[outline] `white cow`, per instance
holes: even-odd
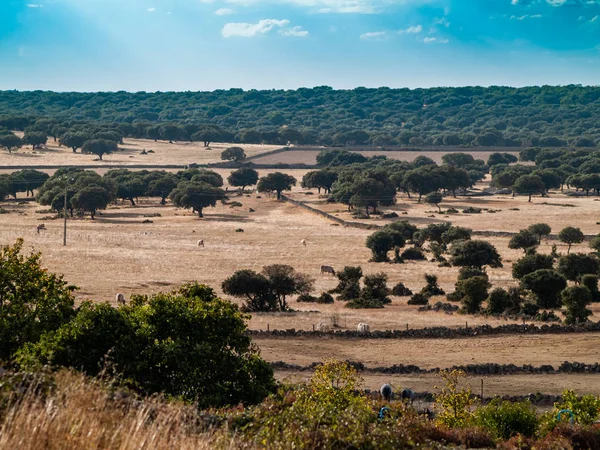
[[[198,240],[197,243],[198,247],[205,247],[204,242],[202,239],[200,240]]]
[[[364,323],[359,323],[357,326],[357,331],[360,333],[368,333],[370,332],[370,328],[368,324]]]
[[[116,296],[116,301],[118,305],[124,305],[126,304],[126,300],[124,294],[120,293],[119,292]]]

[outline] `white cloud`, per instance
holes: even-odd
[[[151,13],[156,11],[156,8],[152,7],[150,8],[149,9],[148,7],[147,12],[150,12]]]
[[[443,26],[447,28],[450,27],[451,24],[446,17],[442,17],[442,18],[436,21],[434,25],[438,25]]]
[[[30,8],[43,8],[44,5],[42,4],[27,4],[27,7]]]
[[[232,9],[228,8],[219,8],[221,9],[217,9],[214,13],[215,15],[222,16],[233,14],[234,12]]]
[[[265,34],[277,27],[280,28],[289,25],[289,20],[264,19],[255,24],[249,23],[226,23],[221,32],[225,38],[234,37],[253,37],[261,34]]]
[[[542,15],[540,14],[532,14],[534,15],[530,15],[516,16],[514,15],[510,17],[510,20],[516,20],[521,21],[527,19],[537,19],[542,18]]]
[[[598,21],[599,17],[598,15],[594,16],[589,22],[590,23],[596,23]]]
[[[426,44],[436,43],[441,44],[448,44],[450,41],[447,39],[440,39],[433,37],[427,37],[422,41]]]
[[[422,32],[422,25],[419,25],[415,26],[411,26],[408,28],[404,30],[400,30],[399,33],[402,34],[406,33],[409,34],[417,34]]]
[[[295,37],[306,37],[310,34],[309,33],[308,31],[301,29],[303,28],[299,26],[295,26],[291,28],[286,30],[280,30],[280,34],[284,36]]]
[[[370,32],[364,33],[360,35],[360,39],[362,40],[381,41],[386,39],[388,34],[384,31],[379,31],[377,32]]]
[[[268,3],[278,5],[285,4],[308,8],[318,13],[338,13],[371,14],[380,12],[390,5],[415,4],[419,4],[428,3],[432,0],[221,0],[221,2],[237,5],[245,6]],[[215,3],[216,0],[198,0],[202,3]]]

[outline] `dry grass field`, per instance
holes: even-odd
[[[164,141],[125,139],[124,144],[119,146],[121,150],[117,153],[110,155],[105,155],[102,162],[94,155],[82,154],[79,148],[75,154],[70,148],[60,147],[51,137],[47,144],[47,149],[33,151],[31,146],[24,147],[11,154],[0,152],[0,166],[23,166],[84,165],[88,166],[99,165],[114,165],[118,167],[124,166],[145,165],[161,166],[168,165],[185,165],[193,163],[203,164],[219,162],[221,153],[226,148],[237,144],[215,143],[206,149],[201,142],[175,142],[171,144]],[[255,156],[281,147],[270,145],[249,145],[242,145],[248,157]],[[143,150],[155,152],[144,155],[140,154]]]
[[[314,150],[293,150],[262,157],[258,157],[251,162],[258,164],[300,164],[315,165],[317,156],[319,152]],[[390,159],[395,159],[408,161],[412,161],[418,156],[425,156],[430,158],[438,163],[442,163],[442,158],[445,152],[439,151],[422,151],[418,152],[412,151],[396,151],[374,150],[372,151],[362,151],[357,152],[365,156],[370,157],[377,155],[383,155]],[[467,150],[463,153],[472,154],[474,158],[486,161],[493,152],[487,151],[469,151]],[[519,152],[508,152],[517,156]]]
[[[428,261],[399,264],[379,264],[368,262],[371,253],[364,245],[366,237],[373,231],[337,226],[327,219],[271,197],[232,193],[230,200],[242,202],[242,208],[223,205],[206,209],[204,219],[170,205],[160,206],[157,199],[143,199],[135,208],[120,202],[101,213],[94,222],[88,218],[68,220],[68,247],[62,247],[62,221],[35,203],[4,202],[0,205],[8,213],[0,215],[0,244],[6,245],[23,236],[27,248],[42,251],[44,264],[52,271],[64,274],[68,281],[80,287],[76,298],[114,302],[116,293],[138,294],[170,290],[187,281],[199,280],[213,287],[221,295],[220,283],[235,271],[244,268],[259,270],[266,265],[277,263],[287,264],[314,277],[316,294],[333,288],[337,283],[335,277],[318,274],[320,265],[327,264],[339,269],[347,265],[361,265],[365,274],[386,272],[391,286],[400,281],[416,292],[424,285],[423,273],[437,274],[441,287],[451,293],[457,276],[457,268],[442,268]],[[305,364],[331,357],[364,362],[368,366],[412,363],[424,367],[445,367],[458,364],[491,362],[558,366],[564,360],[592,363],[598,361],[597,344],[600,334],[550,336],[504,336],[448,340],[358,340],[257,339],[266,360]],[[579,226],[587,235],[600,232],[597,198],[573,198],[557,193],[547,198],[535,198],[529,204],[526,197],[499,196],[445,199],[441,207],[461,209],[470,206],[498,210],[494,213],[442,215],[434,207],[400,195],[396,206],[383,208],[421,226],[445,220],[480,231],[516,231],[536,222],[548,222],[556,233],[566,225]],[[417,307],[406,305],[407,298],[393,298],[393,304],[381,310],[349,310],[340,302],[330,305],[291,303],[294,313],[254,314],[250,320],[251,329],[310,329],[319,322],[337,322],[341,329],[355,329],[358,322],[368,322],[373,330],[415,328],[434,326],[495,325],[509,323],[501,319],[436,312],[418,312]],[[499,391],[522,393],[537,391],[552,393],[567,387],[581,388],[584,392],[600,392],[600,377],[577,375],[518,375],[503,377],[490,377]],[[504,268],[488,270],[494,286],[516,286],[510,275],[512,265],[524,252],[508,249],[506,236],[485,238],[497,246],[505,262]],[[63,151],[42,156],[0,155],[0,165],[8,165],[18,157],[33,165],[48,165],[60,161],[69,164],[89,164],[94,157]],[[192,155],[204,150],[183,144],[163,144],[154,156],[157,164],[187,163]],[[344,205],[325,204],[315,192],[311,196],[297,186],[292,196],[339,217],[352,220]],[[384,377],[400,384],[408,379],[417,390],[431,390],[435,377],[410,377]],[[541,252],[549,252],[553,242],[562,253],[567,249],[558,242],[551,241],[542,243]],[[374,387],[383,380],[381,375],[369,375],[366,380]],[[277,376],[301,379],[307,375],[283,372]],[[600,307],[594,304],[592,320],[600,320]],[[307,170],[289,170],[299,181]],[[383,225],[387,221],[373,218],[363,222]],[[35,227],[44,222],[48,230],[38,234]],[[576,246],[575,251],[587,251],[586,243]],[[131,144],[143,149],[147,142],[137,141]],[[203,239],[207,247],[197,248],[197,239]],[[230,170],[217,170],[225,179]],[[177,147],[174,160],[167,153]],[[272,171],[260,170],[261,176]]]

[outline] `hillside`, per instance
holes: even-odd
[[[504,87],[468,87],[423,89],[357,88],[353,90],[335,90],[326,86],[309,89],[264,91],[233,89],[210,92],[108,93],[73,93],[0,91],[0,128],[24,129],[40,118],[55,119],[57,123],[67,126],[74,123],[119,124],[125,136],[152,139],[160,137],[159,125],[178,124],[177,139],[186,140],[199,130],[210,125],[218,127],[220,140],[253,143],[343,144],[347,143],[383,145],[449,145],[514,146],[529,145],[555,147],[565,146],[592,147],[599,144],[600,134],[597,119],[600,115],[600,87],[571,86],[560,87],[547,86],[518,88]]]

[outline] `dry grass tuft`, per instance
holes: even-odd
[[[56,388],[45,398],[31,388],[11,404],[6,411],[0,412],[0,448],[28,450],[43,449],[174,449],[205,449],[214,448],[210,434],[200,431],[196,420],[199,414],[191,407],[175,403],[168,403],[155,397],[140,402],[115,398],[118,396],[82,375],[64,371],[57,374]]]

